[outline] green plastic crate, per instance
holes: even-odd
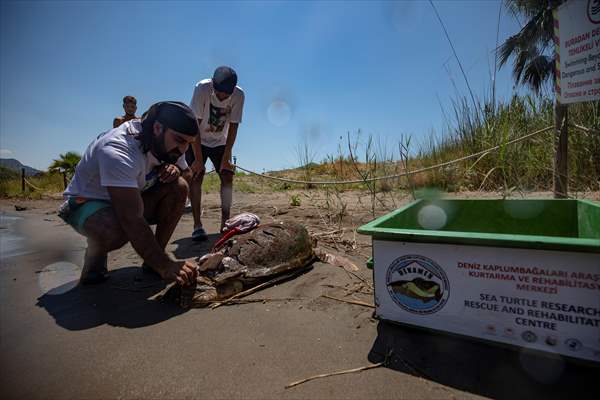
[[[522,200],[480,199],[451,200],[418,200],[360,227],[357,232],[379,239],[403,240],[414,242],[441,243],[561,250],[592,252],[600,252],[600,203],[583,200],[529,199]]]
[[[358,232],[372,236],[373,256],[366,265],[373,269],[376,316],[382,319],[431,330],[452,333],[491,342],[549,352],[600,363],[600,204],[592,201],[547,199],[503,200],[499,199],[421,199],[358,228]]]

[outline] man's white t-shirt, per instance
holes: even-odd
[[[244,91],[238,86],[236,86],[231,96],[221,102],[216,96],[213,89],[212,79],[205,79],[196,84],[190,106],[197,118],[201,120],[200,131],[201,144],[208,147],[215,147],[225,145],[227,138],[230,123],[241,123],[244,100]]]
[[[136,188],[143,192],[158,181],[158,175],[155,167],[163,164],[149,150],[146,154],[142,151],[141,142],[135,137],[142,132],[140,120],[135,119],[126,122],[114,129],[102,134],[89,145],[77,167],[73,178],[64,193],[65,197],[81,197],[89,199],[111,200],[106,187],[119,187]],[[183,170],[188,168],[184,154],[175,163]]]

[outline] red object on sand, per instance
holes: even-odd
[[[211,252],[215,252],[219,250],[225,243],[227,240],[236,235],[240,233],[241,233],[240,229],[236,227],[235,227],[223,233],[223,234],[215,244],[212,249]]]

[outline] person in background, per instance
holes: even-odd
[[[186,154],[187,161],[191,168],[193,175],[189,183],[190,189],[190,197],[194,221],[194,227],[191,238],[195,241],[207,240],[208,236],[202,225],[201,216],[201,195],[206,159],[210,159],[220,178],[221,214],[221,231],[226,220],[229,219],[232,199],[234,168],[231,162],[233,146],[235,142],[239,125],[242,120],[242,114],[244,103],[244,92],[237,84],[238,79],[236,73],[231,67],[221,66],[215,70],[212,79],[205,79],[198,82],[195,86],[190,106],[196,115],[200,129],[200,140],[195,141]]]
[[[114,118],[113,123],[113,128],[116,128],[122,124],[132,119],[137,119],[138,117],[134,114],[137,110],[137,101],[135,97],[131,96],[125,96],[123,99],[123,108],[125,112],[124,116]]]
[[[155,271],[166,281],[175,281],[182,285],[195,284],[198,265],[194,262],[173,260],[164,250],[183,213],[188,191],[187,179],[191,179],[191,172],[185,160],[185,152],[198,135],[199,129],[194,112],[185,103],[168,101],[154,104],[146,113],[142,120],[134,119],[100,135],[89,145],[77,167],[73,178],[64,193],[65,201],[59,211],[59,217],[88,239],[80,281],[81,285],[100,283],[107,279],[107,254],[129,242],[144,261],[144,265]],[[155,234],[149,227],[156,223]]]

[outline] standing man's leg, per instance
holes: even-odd
[[[220,180],[221,215],[221,221],[220,230],[222,231],[225,225],[225,221],[229,219],[232,204],[233,180],[234,172],[230,170],[221,170],[222,161],[225,155],[225,145],[219,146],[210,149],[206,148],[206,152],[211,160],[216,169],[219,174]],[[203,152],[205,147],[203,145]]]
[[[202,146],[203,160],[210,159],[215,169],[219,172],[220,182],[221,212],[221,230],[226,220],[230,218],[230,212],[232,203],[233,181],[234,172],[227,170],[219,171],[223,157],[224,155],[225,146],[218,146],[213,148]],[[192,235],[192,239],[198,241],[207,239],[208,237],[202,226],[201,217],[202,205],[201,207],[202,185],[204,174],[200,174],[196,178],[189,182],[193,216],[194,218],[194,231]],[[186,153],[188,164],[193,162],[193,154]]]
[[[202,226],[201,215],[202,217],[202,185],[204,176],[204,172],[203,172],[195,177],[191,177],[188,182],[190,202],[191,202],[194,225],[192,236],[193,241],[203,241],[208,239],[208,237]],[[192,149],[190,148],[186,153],[186,161],[190,166],[195,162],[195,157]],[[206,157],[204,157],[204,162],[206,161]]]
[[[204,173],[203,173],[192,179],[189,185],[190,187],[190,198],[192,207],[192,211],[194,223],[194,230],[202,227],[201,215],[202,213],[202,185],[203,181]]]
[[[223,170],[219,173],[221,186],[220,188],[221,206],[221,230],[225,227],[225,222],[230,218],[230,214],[232,202],[233,182],[234,172],[227,170]]]

